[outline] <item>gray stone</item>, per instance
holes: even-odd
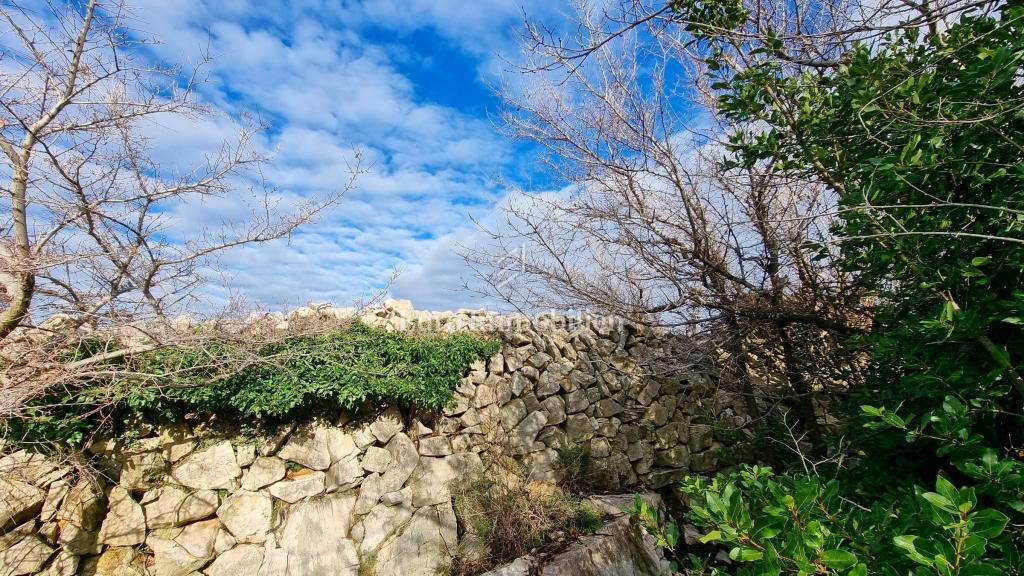
[[[220,522],[216,518],[191,524],[178,528],[165,528],[150,532],[145,542],[154,553],[154,563],[149,569],[154,576],[184,576],[200,568],[210,561],[214,554],[214,544],[218,534],[222,529]]]
[[[108,547],[100,556],[93,559],[88,559],[82,562],[81,574],[85,574],[97,576],[148,576],[149,572],[145,568],[143,555],[134,548],[130,547]]]
[[[303,499],[323,493],[325,489],[325,473],[318,471],[314,472],[288,480],[279,481],[268,488],[268,491],[275,497],[291,504]]]
[[[587,440],[594,436],[595,428],[590,418],[584,414],[574,414],[567,417],[566,426],[566,431],[569,441],[573,443],[578,443]]]
[[[565,399],[566,403],[566,412],[569,414],[574,414],[584,411],[590,404],[587,394],[585,390],[577,390],[568,394]]]
[[[270,456],[276,454],[281,448],[295,428],[295,424],[282,424],[276,427],[272,432],[262,435],[257,444],[257,452],[262,456]]]
[[[252,464],[242,477],[241,486],[244,490],[254,491],[274,483],[284,478],[286,471],[286,466],[284,461],[276,457],[259,457]]]
[[[216,512],[219,500],[217,494],[210,490],[201,490],[192,492],[176,486],[168,485],[146,493],[147,502],[144,506],[147,525],[150,530],[178,526],[207,518],[211,516]]]
[[[367,514],[377,503],[380,499],[383,493],[383,480],[379,473],[372,473],[364,479],[360,487],[359,495],[354,506],[353,514],[360,515]]]
[[[373,444],[376,440],[369,426],[365,425],[354,431],[352,435],[358,449],[363,449]]]
[[[47,496],[47,492],[35,486],[19,480],[7,478],[0,478],[0,533],[24,521],[37,515],[42,509]]]
[[[240,467],[248,467],[256,460],[256,446],[253,444],[243,444],[235,447],[236,464]]]
[[[544,368],[552,359],[550,355],[543,352],[538,352],[530,357],[527,361],[530,365],[539,370]]]
[[[527,556],[516,559],[511,563],[487,572],[480,576],[530,576],[534,573],[535,561],[532,557]]]
[[[527,412],[524,401],[518,398],[502,406],[499,410],[499,419],[503,427],[507,430],[513,429],[526,416]]]
[[[503,355],[500,352],[495,354],[489,359],[488,364],[488,372],[495,374],[502,374],[504,370],[505,360]]]
[[[388,541],[380,548],[372,573],[378,576],[400,575],[405,576],[433,576],[450,564],[451,556],[457,548],[456,518],[450,502],[442,505],[425,507],[416,511],[405,530],[397,537]]]
[[[318,426],[311,429],[302,429],[295,431],[278,453],[279,458],[296,463],[313,470],[327,470],[332,463],[332,457],[330,451],[330,439],[328,429]]]
[[[146,528],[146,520],[143,508],[133,499],[128,491],[119,486],[114,486],[108,497],[108,511],[102,523],[99,535],[100,542],[109,546],[133,546],[141,543],[145,540]]]
[[[651,472],[646,482],[648,487],[656,490],[672,484],[680,482],[686,475],[685,469],[659,469]]]
[[[361,482],[363,475],[363,470],[358,461],[357,456],[353,456],[335,463],[328,470],[326,478],[326,487],[330,490],[344,490],[356,486]]]
[[[657,397],[660,390],[661,386],[658,382],[653,380],[648,382],[640,392],[637,397],[637,402],[644,407],[649,406]]]
[[[371,510],[361,523],[363,535],[360,545],[360,552],[364,558],[373,554],[377,549],[394,531],[399,530],[412,518],[413,510],[410,505],[393,505],[379,504]]]
[[[391,460],[391,455],[387,450],[377,447],[368,447],[365,452],[360,463],[363,469],[368,472],[374,472],[381,473],[385,472]]]
[[[254,576],[259,570],[264,560],[264,550],[263,546],[247,545],[241,545],[218,555],[209,567],[204,570],[207,576]]]
[[[557,393],[562,389],[561,376],[553,374],[550,372],[546,372],[538,379],[535,391],[536,396],[541,399]]]
[[[175,466],[172,472],[172,477],[179,483],[190,488],[215,490],[231,488],[234,480],[241,476],[241,470],[237,464],[233,448],[229,441],[223,441],[205,449],[192,453]]]
[[[607,439],[602,437],[591,439],[590,448],[590,456],[597,458],[608,457],[611,453],[611,448]]]
[[[670,449],[655,452],[654,461],[654,465],[662,467],[686,467],[689,463],[689,452],[686,446],[679,445]]]
[[[405,502],[406,498],[405,494],[401,491],[394,491],[383,495],[380,500],[383,503],[388,506],[394,506]]]
[[[443,436],[436,436],[420,439],[419,452],[420,456],[439,457],[446,456],[452,454],[452,447],[447,437]]]
[[[293,507],[287,517],[280,537],[278,554],[283,556],[286,570],[264,572],[270,567],[266,560],[260,574],[290,576],[355,576],[359,568],[359,558],[355,543],[349,538],[352,511],[356,498],[352,495],[334,494],[316,500],[304,502]]]
[[[566,420],[566,415],[565,404],[562,398],[558,396],[552,396],[545,399],[542,403],[542,405],[547,414],[547,425],[551,426],[560,424]]]
[[[623,407],[616,401],[612,399],[604,399],[597,403],[596,416],[604,418],[614,416],[623,412]]]
[[[419,458],[418,452],[410,439],[403,434],[395,434],[386,447],[391,456],[391,463],[383,475],[383,492],[389,492],[401,489],[417,465]]]
[[[328,442],[328,451],[330,455],[332,464],[357,456],[359,449],[356,444],[353,436],[337,428],[328,428],[326,431]]]
[[[698,424],[690,426],[688,436],[690,450],[695,453],[705,450],[711,446],[714,439],[714,432],[712,426]]]
[[[525,454],[533,452],[539,449],[544,449],[542,444],[538,449],[536,439],[539,433],[547,422],[547,415],[543,412],[538,411],[527,415],[509,434],[509,440],[513,453],[518,454]]]
[[[411,485],[411,493],[412,505],[417,508],[449,501],[451,497],[449,485],[453,480],[470,476],[483,467],[480,457],[474,453],[461,453],[442,458],[421,458],[415,481]]]
[[[127,490],[133,491],[153,485],[156,480],[166,473],[168,462],[160,452],[149,452],[128,456],[124,463],[118,483]]]
[[[526,390],[529,384],[529,380],[524,376],[518,372],[512,373],[511,382],[511,388],[512,395],[518,397]]]
[[[399,411],[393,408],[390,408],[378,416],[370,426],[370,430],[377,441],[383,444],[389,442],[395,434],[401,431],[404,427],[404,422]]]
[[[272,498],[265,493],[241,491],[232,494],[226,498],[217,511],[218,517],[237,542],[244,543],[263,543],[271,528],[272,512]]]
[[[669,573],[669,565],[651,537],[643,530],[633,525],[628,516],[621,516],[599,529],[596,534],[583,537],[564,551],[547,560],[539,572],[542,576],[658,576]]]
[[[496,387],[486,383],[478,386],[476,390],[473,403],[473,407],[478,408],[478,409],[493,404],[497,401],[497,391]]]
[[[55,518],[59,507],[70,490],[70,484],[69,480],[65,478],[52,483],[47,490],[45,499],[39,514],[39,518],[41,522],[50,522]],[[0,488],[0,502],[6,501],[2,494],[2,488]],[[2,528],[4,522],[0,521],[0,528]],[[1,518],[3,513],[0,513]]]
[[[692,454],[690,458],[690,469],[694,472],[710,472],[715,470],[718,465],[717,455],[712,451],[707,451],[695,454]]]

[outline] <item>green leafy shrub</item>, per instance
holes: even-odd
[[[129,357],[115,382],[52,391],[38,400],[29,417],[9,422],[9,437],[27,442],[59,442],[77,445],[102,423],[141,417],[147,422],[180,420],[187,414],[211,415],[246,422],[283,419],[304,411],[328,408],[354,410],[367,403],[439,409],[451,402],[455,386],[473,361],[489,357],[503,345],[499,339],[466,334],[442,335],[389,332],[356,322],[334,333],[285,340],[254,352],[237,350],[228,345],[211,345],[201,349],[170,348]],[[238,362],[243,353],[251,355],[245,367],[223,376],[223,366]],[[145,375],[145,380],[133,378],[132,374]]]

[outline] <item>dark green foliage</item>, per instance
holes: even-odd
[[[769,36],[750,67],[720,73],[723,111],[735,122],[760,121],[763,131],[736,133],[727,162],[738,166],[768,162],[793,174],[826,182],[838,196],[842,210],[835,232],[842,242],[842,264],[876,300],[872,330],[849,343],[871,351],[872,367],[866,387],[851,393],[845,438],[853,441],[852,459],[827,482],[810,473],[776,474],[753,467],[711,481],[689,480],[681,487],[693,505],[689,518],[730,549],[735,568],[693,568],[742,574],[1021,574],[1024,518],[1024,379],[1024,106],[1024,8],[1019,1],[986,3],[937,35],[906,26],[872,47],[853,45],[835,70],[787,76],[777,44]],[[695,33],[707,43],[713,60],[727,44],[715,30],[697,27]]]
[[[248,366],[224,375],[224,367],[239,364],[243,352],[228,346],[207,346],[202,349],[167,349],[139,355],[128,360],[122,380],[100,386],[86,386],[77,390],[54,392],[41,399],[29,418],[9,423],[15,428],[12,437],[34,442],[79,443],[103,421],[121,422],[136,415],[149,422],[178,420],[190,413],[246,422],[281,419],[301,411],[324,409],[356,410],[365,403],[439,409],[450,403],[455,386],[473,361],[490,356],[500,348],[501,340],[465,334],[447,335],[415,335],[383,331],[356,322],[340,332],[292,339],[256,351]],[[144,384],[130,378],[132,374],[146,374]]]

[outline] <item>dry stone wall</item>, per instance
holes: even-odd
[[[440,414],[410,414],[392,407],[367,420],[349,421],[348,417],[293,425],[253,438],[230,436],[213,426],[146,428],[137,442],[98,442],[89,448],[98,472],[19,451],[0,457],[0,575],[205,576],[431,575],[443,568],[459,545],[460,531],[449,490],[453,481],[486,471],[497,455],[510,456],[522,463],[526,481],[555,482],[562,472],[561,453],[586,454],[588,483],[623,492],[663,487],[689,473],[715,470],[721,447],[711,422],[742,422],[740,403],[713,389],[697,374],[651,377],[643,367],[665,351],[666,335],[627,323],[581,321],[555,317],[528,318],[469,311],[442,314],[418,312],[403,302],[391,302],[363,316],[365,322],[397,330],[483,331],[500,334],[507,343],[499,353],[474,365],[458,385],[453,406]],[[293,322],[309,316],[339,314],[336,309],[310,307],[274,321]]]

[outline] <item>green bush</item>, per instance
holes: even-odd
[[[181,420],[187,414],[209,415],[246,422],[283,419],[302,411],[322,409],[356,410],[365,403],[439,409],[451,402],[455,386],[473,361],[491,356],[502,346],[501,340],[468,334],[442,335],[420,335],[384,331],[356,322],[337,332],[288,340],[254,351],[242,351],[225,344],[196,349],[171,348],[138,355],[127,360],[117,371],[119,378],[113,382],[52,391],[36,401],[27,417],[9,421],[9,437],[25,442],[57,442],[77,445],[99,426],[138,417],[148,422]],[[224,377],[224,367],[245,360],[249,365]]]

